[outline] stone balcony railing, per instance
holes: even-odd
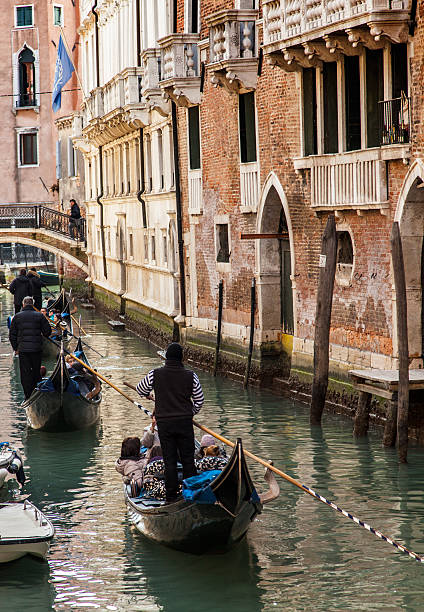
[[[82,105],[83,129],[83,136],[89,139],[97,146],[105,144],[114,138],[125,135],[136,128],[145,126],[149,124],[149,115],[147,105],[141,90],[144,75],[142,67],[132,67],[124,70],[115,76],[102,87],[94,89]]]
[[[159,84],[166,97],[173,99],[178,105],[183,106],[196,105],[200,103],[200,70],[198,52],[199,34],[172,34],[159,40],[158,42],[161,48],[161,64],[162,68],[161,79]]]
[[[202,182],[202,169],[196,169],[194,170],[189,170],[188,176],[189,190],[189,214],[201,214],[203,211],[203,205]]]
[[[141,87],[141,93],[149,108],[155,109],[164,116],[168,115],[170,111],[169,104],[163,97],[163,93],[159,85],[162,78],[162,70],[161,49],[157,47],[147,49],[142,53],[143,77]]]
[[[231,9],[216,12],[206,18],[206,22],[209,27],[209,63],[208,68],[211,74],[211,83],[216,86],[222,86],[230,92],[241,92],[255,89],[257,81],[257,52],[256,19],[259,11],[251,9]]]
[[[270,56],[271,63],[277,63],[290,71],[295,67],[318,59],[329,61],[336,59],[335,52],[350,54],[360,45],[371,48],[383,47],[386,40],[396,43],[406,42],[408,36],[409,0],[262,0],[264,25],[263,35],[264,39],[264,53]]]
[[[240,164],[240,178],[241,212],[257,212],[257,207],[259,192],[259,166],[258,161]]]

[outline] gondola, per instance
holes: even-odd
[[[243,453],[241,438],[238,439],[228,463],[220,473],[208,486],[209,503],[197,503],[183,498],[167,505],[165,502],[141,497],[131,497],[131,487],[124,484],[124,494],[130,520],[139,531],[150,539],[177,550],[197,554],[208,552],[224,552],[244,537],[250,524],[261,511],[264,503],[276,498],[279,493],[279,488],[272,473],[267,469],[266,478],[271,488],[269,493],[259,496],[254,488]]]
[[[91,399],[87,399],[79,390],[80,375],[70,375],[65,362],[65,354],[62,346],[54,371],[49,378],[41,381],[31,395],[23,404],[26,411],[28,423],[32,428],[47,431],[66,431],[83,429],[96,423],[100,415],[101,392]],[[90,366],[83,350],[81,340],[79,338],[75,351],[76,356]]]
[[[56,272],[50,272],[43,270],[38,270],[37,272],[40,278],[43,282],[45,285],[49,286],[54,285],[58,285],[59,283],[59,274]]]
[[[43,343],[42,354],[44,359],[56,358],[60,349],[61,341],[63,340],[65,351],[68,350],[73,331],[72,318],[70,313],[71,311],[71,305],[63,289],[58,297],[49,307],[49,311],[57,311],[62,314],[62,319],[66,322],[68,334],[65,332],[58,336],[53,331],[52,338],[49,339],[43,338]]]

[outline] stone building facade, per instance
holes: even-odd
[[[90,278],[97,296],[110,308],[117,308],[142,326],[145,332],[167,336],[173,334],[174,319],[179,314],[174,155],[170,104],[163,99],[158,84],[160,64],[160,51],[156,41],[171,31],[168,2],[141,2],[126,0],[120,3],[98,0],[98,2],[81,1],[81,28],[82,69],[85,98],[82,107],[82,126],[80,137],[72,139],[84,156]]]
[[[0,171],[2,178],[0,189],[0,203],[46,203],[50,205],[57,203],[55,167],[55,154],[56,132],[51,104],[51,92],[53,83],[57,51],[61,25],[70,43],[74,44],[75,32],[76,8],[71,1],[52,2],[48,0],[5,0],[2,4],[0,51],[2,86],[0,93],[0,111],[2,119],[2,127],[0,141]],[[77,103],[76,92],[62,93],[62,109],[56,116],[69,112]],[[76,82],[73,77],[65,89],[77,89]]]

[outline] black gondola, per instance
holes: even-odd
[[[241,439],[238,439],[230,459],[222,471],[209,485],[215,501],[210,503],[197,503],[183,499],[170,504],[150,499],[130,497],[129,485],[124,485],[124,492],[130,520],[140,532],[150,539],[175,549],[196,554],[207,552],[223,552],[242,539],[248,530],[249,525],[262,510],[262,504],[278,496],[279,488],[272,473],[268,469],[266,477],[274,492],[259,496],[254,488],[243,453]]]
[[[99,418],[100,414],[101,392],[90,400],[80,393],[78,383],[82,381],[80,375],[71,375],[66,367],[64,350],[62,349],[59,354],[55,369],[48,379],[42,381],[23,404],[26,411],[28,422],[32,428],[47,431],[65,431],[82,429],[93,425]],[[88,360],[84,353],[80,338],[74,351],[77,357],[89,365]]]

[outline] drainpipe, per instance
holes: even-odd
[[[145,200],[141,197],[145,190],[144,157],[144,132],[143,128],[140,128],[139,142],[140,164],[140,189],[137,193],[137,198],[141,204],[142,210],[143,228],[147,228],[147,222],[146,205]]]
[[[185,318],[186,314],[185,274],[184,263],[184,247],[182,221],[182,209],[180,185],[179,151],[178,142],[177,114],[175,101],[171,101],[172,115],[172,123],[173,143],[174,155],[175,177],[176,208],[177,226],[178,251],[179,259],[180,283],[180,316]]]
[[[96,199],[100,210],[100,219],[101,241],[102,250],[103,268],[104,277],[107,279],[107,265],[105,247],[104,218],[104,207],[101,199],[104,195],[103,180],[103,148],[101,144],[98,148],[99,156],[99,170],[100,192]],[[95,24],[95,49],[96,71],[96,88],[100,87],[99,64],[99,50],[98,27],[98,15],[96,11],[98,0],[94,0],[94,2],[91,11],[94,16]]]

